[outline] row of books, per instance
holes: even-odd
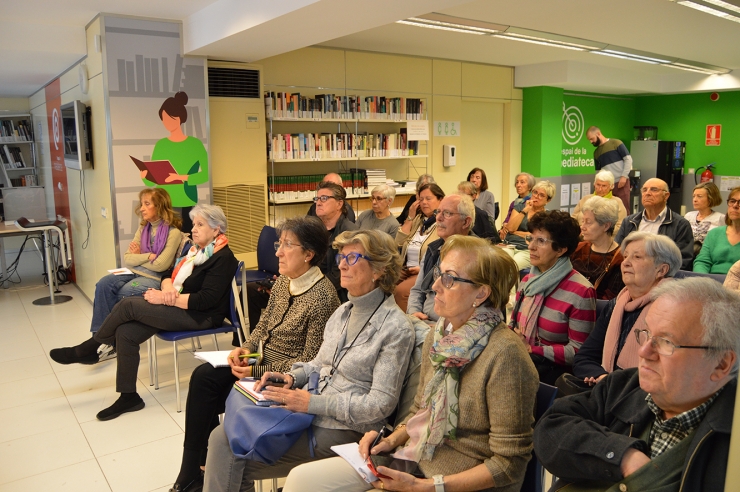
[[[284,200],[309,199],[314,197],[319,184],[323,178],[325,174],[314,174],[310,175],[276,176],[268,176],[267,181],[270,198],[274,200]],[[348,196],[367,193],[367,170],[363,169],[354,169],[344,173],[339,173],[342,179],[345,190]]]
[[[27,120],[22,120],[15,122],[12,120],[7,119],[3,120],[0,120],[0,142],[33,141],[33,135],[31,127]]]
[[[16,178],[10,178],[10,185],[13,187],[18,187],[37,186],[38,182],[37,181],[37,176],[30,174],[26,175]]]
[[[12,169],[27,168],[26,163],[20,148],[18,147],[10,147],[4,144],[0,153],[0,160],[6,169]]]
[[[310,96],[294,93],[266,91],[264,95],[267,118],[324,119],[366,119],[389,120],[418,120],[425,119],[425,104],[423,100],[418,98],[371,96],[320,94]]]
[[[407,141],[406,129],[401,129],[399,133],[366,133],[362,134],[346,133],[316,133],[276,134],[268,135],[267,150],[268,159],[283,159],[306,160],[335,159],[365,157],[404,157],[418,155],[419,151],[419,141]]]

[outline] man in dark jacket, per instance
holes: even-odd
[[[662,234],[672,239],[682,252],[682,270],[691,270],[693,261],[694,251],[693,253],[694,237],[690,223],[680,215],[667,207],[667,202],[670,195],[667,184],[662,179],[652,178],[645,182],[641,190],[643,211],[626,217],[623,221],[615,240],[619,245],[629,233],[637,230],[652,232],[656,234]]]
[[[717,281],[705,278],[690,278],[663,284],[652,291],[653,302],[645,318],[635,329],[640,359],[638,368],[616,371],[597,384],[591,392],[559,399],[537,424],[534,436],[535,453],[544,466],[564,484],[576,482],[595,490],[604,490],[618,483],[618,490],[664,490],[703,491],[724,490],[737,382],[737,355],[740,344],[740,329],[734,318],[740,310],[740,296],[723,288]]]

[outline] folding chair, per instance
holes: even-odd
[[[525,474],[525,479],[520,492],[543,492],[544,480],[544,469],[533,452]],[[558,390],[556,387],[540,382],[536,398],[535,424],[552,405],[557,394]]]

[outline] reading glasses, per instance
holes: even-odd
[[[646,342],[651,341],[653,349],[659,354],[665,356],[669,356],[673,355],[674,351],[679,348],[708,350],[715,349],[717,347],[705,346],[700,346],[678,345],[665,338],[651,335],[650,331],[645,329],[635,329],[634,332],[638,345],[643,346]]]
[[[335,259],[337,266],[339,266],[343,258],[347,262],[348,266],[353,266],[358,262],[360,258],[362,258],[368,261],[373,261],[368,257],[359,253],[353,252],[346,255],[340,253],[336,254]]]
[[[474,285],[478,285],[475,282],[469,279],[458,277],[446,272],[442,272],[438,266],[433,266],[433,275],[434,281],[441,278],[441,282],[444,287],[448,289],[452,288],[455,281]]]

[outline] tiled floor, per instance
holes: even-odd
[[[61,286],[63,293],[73,297],[72,301],[54,306],[35,306],[32,301],[50,294],[41,281],[41,262],[36,252],[26,252],[23,256],[19,270],[23,283],[0,291],[0,492],[70,491],[79,492],[125,492],[168,491],[178,473],[181,456],[185,413],[176,413],[172,346],[160,340],[158,345],[160,390],[149,385],[146,345],[142,345],[142,359],[139,372],[138,391],[147,404],[143,410],[106,422],[96,420],[95,413],[111,404],[118,396],[114,388],[116,360],[90,366],[57,364],[47,356],[50,349],[79,343],[90,336],[91,304],[74,285]],[[183,407],[190,375],[197,363],[190,352],[190,343],[186,340],[180,347],[181,386]],[[230,347],[231,335],[220,335],[219,344],[222,349]],[[201,338],[204,350],[213,350],[212,337]],[[14,259],[9,252],[8,263]]]

